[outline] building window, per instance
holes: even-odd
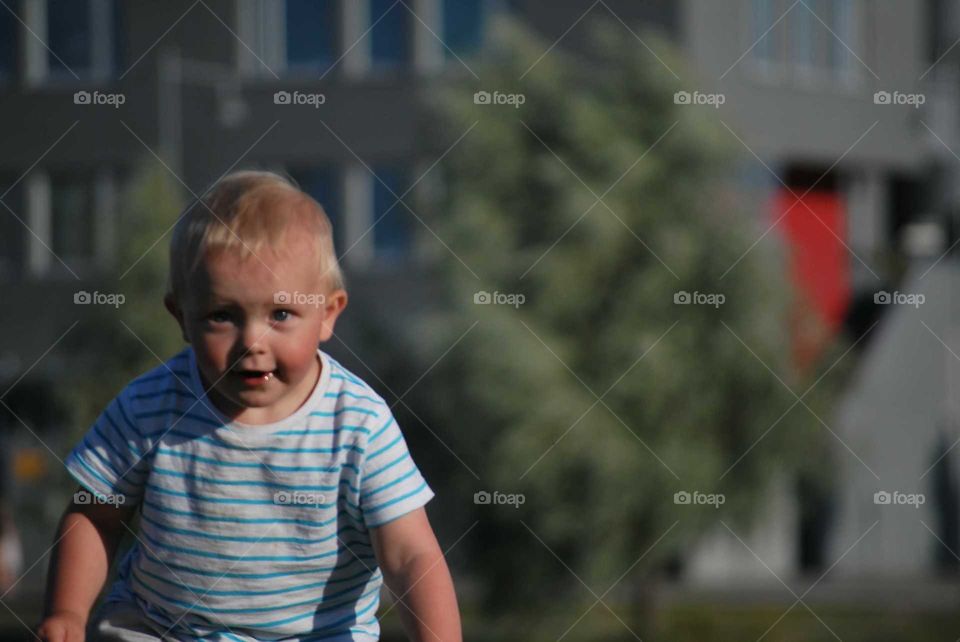
[[[285,29],[286,41],[286,60],[288,69],[293,71],[306,70],[322,73],[326,72],[335,60],[338,14],[335,0],[286,0],[286,25]]]
[[[6,83],[11,81],[16,77],[17,45],[17,20],[11,11],[17,11],[16,3],[7,3],[10,10],[0,7],[0,83]]]
[[[342,216],[342,192],[339,179],[339,174],[333,167],[312,167],[310,168],[296,168],[289,171],[290,176],[295,180],[302,190],[315,199],[323,208],[333,227],[334,244],[338,255],[346,251],[343,244],[345,239]]]
[[[120,24],[120,9],[117,0],[46,0],[46,14],[47,74],[53,78],[72,78],[74,74],[81,77],[105,77],[115,72],[119,64]]]
[[[820,3],[810,0],[810,4],[795,6],[796,14],[787,18],[791,20],[793,29],[791,35],[791,61],[795,63],[800,67],[806,69],[813,69],[818,62],[815,57],[815,52],[824,50],[816,45],[821,31],[825,31],[811,11],[818,11]]]
[[[24,225],[26,221],[26,214],[23,210],[22,188],[20,184],[15,184],[16,177],[11,175],[0,177],[0,230],[0,282],[18,278],[22,273],[25,265],[26,237],[27,231]]]
[[[68,74],[70,69],[79,75],[90,72],[92,65],[92,39],[90,19],[91,13],[89,0],[48,0],[47,9],[48,64],[51,76]]]
[[[443,41],[446,46],[444,50],[448,58],[452,58],[454,54],[461,57],[475,53],[481,47],[484,28],[484,21],[485,17],[483,0],[443,0]]]
[[[411,57],[411,15],[402,3],[397,3],[392,0],[369,0],[369,15],[372,28],[370,34],[371,60],[373,67],[390,68],[400,67],[409,64]]]
[[[951,25],[956,24],[956,10],[955,3],[950,0],[930,0],[926,3],[925,20],[925,27],[929,35],[926,45],[927,56],[926,63],[932,64],[938,61],[952,44],[952,40],[950,36],[953,32]]]
[[[750,41],[753,46],[751,53],[756,61],[766,64],[773,64],[779,62],[781,58],[777,55],[779,47],[782,43],[778,37],[779,33],[777,27],[771,28],[778,16],[774,16],[774,8],[780,3],[775,0],[752,0],[751,13],[751,37]]]
[[[127,31],[124,26],[126,24],[125,13],[127,5],[119,0],[110,0],[111,12],[110,18],[111,22],[110,27],[112,49],[110,65],[112,72],[118,75],[124,71],[126,61],[128,60],[125,53],[127,42]]]
[[[70,266],[89,264],[94,258],[96,224],[94,218],[95,214],[93,181],[88,177],[78,176],[75,172],[50,174],[51,250]]]
[[[752,49],[749,56],[762,71],[774,71],[779,74],[808,77],[817,73],[844,77],[852,71],[853,56],[850,50],[856,51],[858,47],[855,0],[811,0],[795,5],[784,0],[752,0],[750,20]]]
[[[839,38],[833,38],[831,50],[830,67],[838,73],[849,73],[853,68],[854,59],[847,47],[853,48],[858,40],[854,15],[853,0],[832,0],[832,16],[833,24],[832,28]]]
[[[404,195],[410,185],[408,174],[400,168],[379,166],[372,169],[378,178],[373,178],[373,189],[374,253],[377,258],[393,261],[408,257],[411,251],[412,239],[412,215],[405,205],[397,199],[402,196],[405,203],[409,203],[410,194]]]
[[[792,46],[792,62],[805,69],[815,69],[824,70],[840,74],[849,69],[852,58],[847,47],[852,47],[856,38],[853,25],[851,0],[811,0],[805,5],[799,5],[794,9],[798,15],[787,17],[793,21]]]
[[[336,0],[245,0],[237,2],[237,37],[235,48],[239,70],[250,75],[270,75],[288,73],[299,75],[323,76],[339,61],[343,18],[341,7],[350,6]],[[360,0],[347,0],[352,4]]]

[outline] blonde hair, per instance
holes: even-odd
[[[167,292],[180,302],[187,291],[190,277],[210,251],[235,251],[244,259],[255,254],[265,246],[283,255],[288,232],[297,228],[313,238],[319,263],[318,270],[331,290],[345,288],[345,282],[334,250],[332,226],[322,206],[287,178],[273,172],[249,170],[234,172],[220,179],[210,190],[187,207],[175,225],[170,246]]]

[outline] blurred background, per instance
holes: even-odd
[[[332,220],[351,301],[326,349],[390,402],[418,464],[437,494],[427,509],[454,575],[469,640],[956,640],[960,635],[960,330],[960,267],[954,247],[960,240],[960,6],[948,0],[126,0],[0,0],[0,639],[33,640],[56,523],[74,487],[61,462],[106,403],[134,376],[160,364],[182,346],[178,330],[161,306],[170,229],[184,206],[232,169],[259,168],[285,172],[322,203]],[[384,640],[403,640],[395,609],[383,618]]]

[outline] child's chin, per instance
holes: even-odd
[[[254,390],[239,391],[235,396],[237,402],[245,407],[258,408],[267,406],[274,402],[274,395],[268,393],[264,391]]]
[[[261,408],[270,405],[274,400],[274,395],[262,390],[234,390],[224,391],[220,390],[218,395],[228,404],[237,408]]]

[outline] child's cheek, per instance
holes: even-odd
[[[224,337],[216,335],[206,335],[202,343],[203,358],[208,368],[220,372],[224,371],[228,366],[226,362],[229,349],[230,342]]]
[[[308,338],[304,337],[300,340],[293,344],[285,346],[282,362],[289,376],[298,378],[302,376],[306,376],[312,367],[312,363],[316,358],[316,348]]]

